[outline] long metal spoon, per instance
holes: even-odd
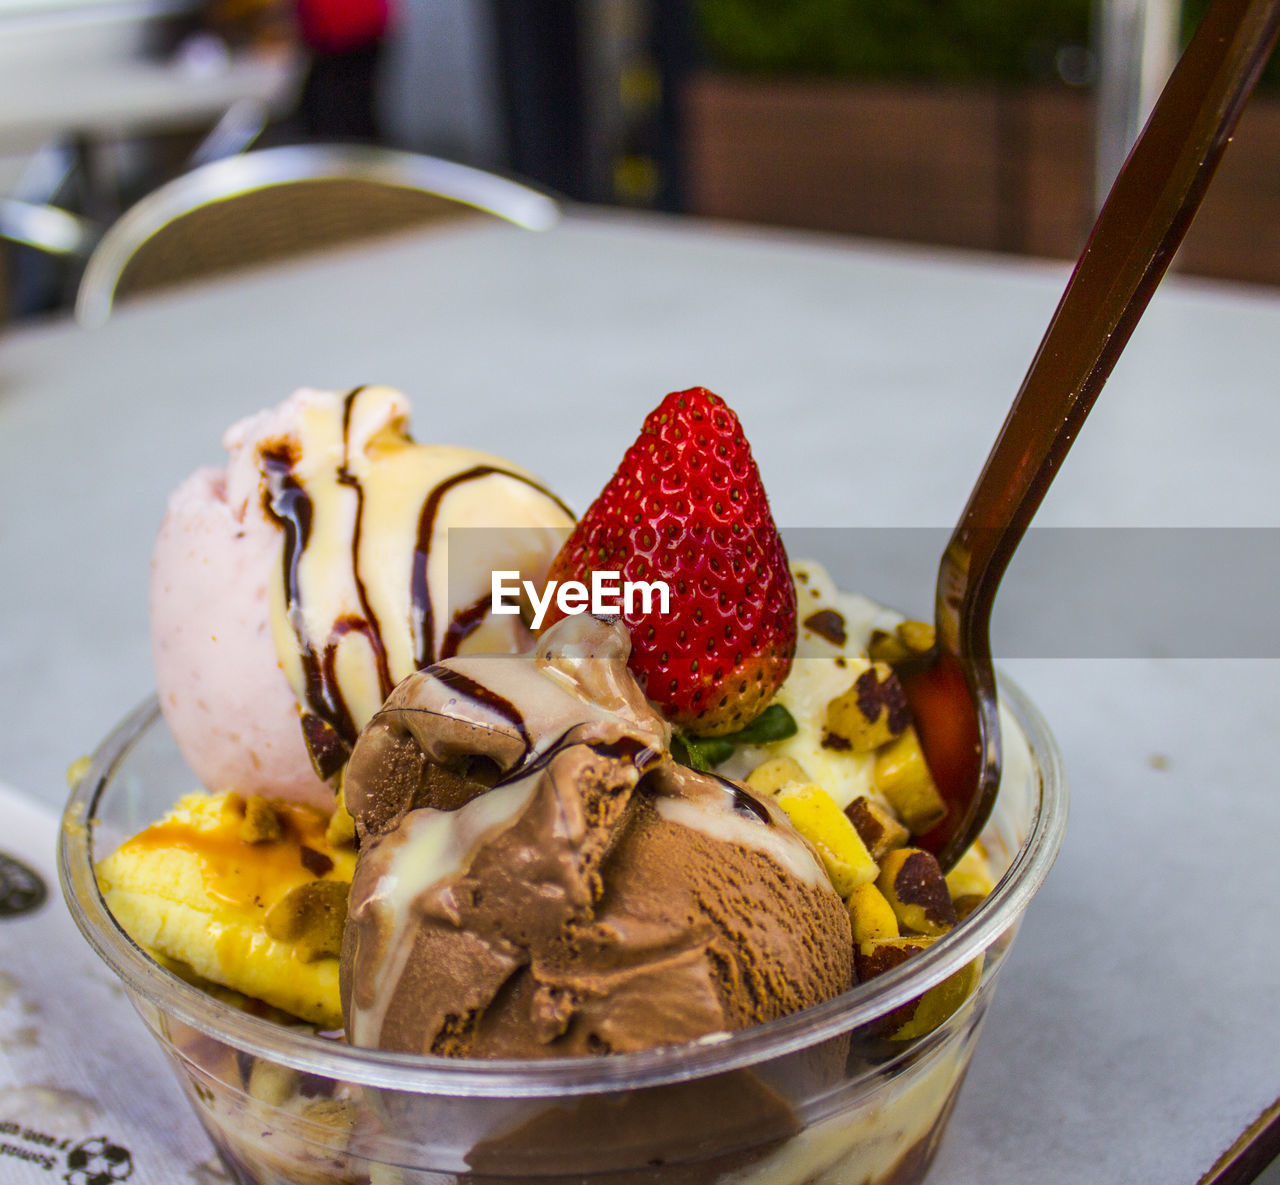
[[[988,818],[1000,780],[1001,752],[989,629],[993,600],[1008,563],[1191,222],[1243,108],[1270,53],[1280,25],[1280,0],[1215,0],[1181,58],[1111,190],[940,563],[935,601],[936,645],[927,657],[900,671],[930,770],[949,809],[945,819],[917,841],[949,868],[977,836]]]

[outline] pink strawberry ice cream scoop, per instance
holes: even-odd
[[[493,569],[519,572],[522,578],[541,581],[573,520],[567,508],[529,473],[497,457],[470,449],[414,443],[408,432],[409,402],[389,388],[366,387],[344,394],[302,389],[278,406],[236,423],[222,438],[229,455],[226,470],[200,469],[174,490],[154,548],[150,596],[152,648],[161,709],[185,759],[206,787],[326,803],[333,799],[327,780],[341,768],[360,730],[401,679],[439,659],[470,651],[517,651],[531,642],[518,616],[491,616],[489,601]]]

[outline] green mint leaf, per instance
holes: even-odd
[[[735,746],[765,744],[785,739],[796,734],[798,727],[794,717],[782,704],[773,703],[745,727],[737,732],[718,739],[731,742]]]
[[[672,737],[671,750],[673,758],[679,763],[701,772],[708,772],[710,767],[698,748],[690,743],[688,739],[681,734],[677,733]]]
[[[672,740],[672,754],[677,761],[698,771],[707,772],[729,759],[739,746],[766,744],[793,736],[799,730],[795,720],[787,709],[775,702],[743,729],[728,735],[712,737],[693,737],[677,732]]]

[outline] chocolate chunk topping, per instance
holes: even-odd
[[[947,889],[946,883],[935,858],[928,852],[918,851],[912,853],[901,866],[892,884],[898,898],[904,905],[915,905],[922,908],[927,919],[936,926],[949,926],[957,924],[956,911]]]
[[[868,943],[866,949],[855,947],[855,959],[858,982],[863,982],[892,969],[927,948],[932,938],[901,939]]]
[[[827,731],[829,732],[824,732],[820,745],[824,748],[836,751],[849,751],[852,747],[852,743],[841,735]]]
[[[845,619],[838,611],[831,609],[823,609],[804,619],[803,626],[837,647],[843,647],[847,641],[847,633]]]
[[[886,721],[890,731],[896,735],[904,730],[911,721],[911,716],[904,691],[899,681],[893,675],[881,682],[874,668],[870,668],[856,679],[854,685],[859,710],[868,721],[876,721],[883,707],[887,715]]]
[[[327,780],[338,772],[345,764],[349,755],[349,747],[331,725],[313,713],[302,712],[301,723],[305,741],[314,767],[321,778]]]
[[[859,796],[853,800],[845,810],[845,814],[853,824],[855,829],[869,851],[876,849],[885,836],[885,827],[869,808],[868,799],[864,796]]]

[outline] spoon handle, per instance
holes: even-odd
[[[937,616],[942,646],[953,654],[989,656],[988,626],[993,598],[1010,559],[1123,348],[1181,242],[1274,43],[1280,23],[1280,0],[1215,0],[1181,58],[1111,190],[949,544],[939,572]]]

